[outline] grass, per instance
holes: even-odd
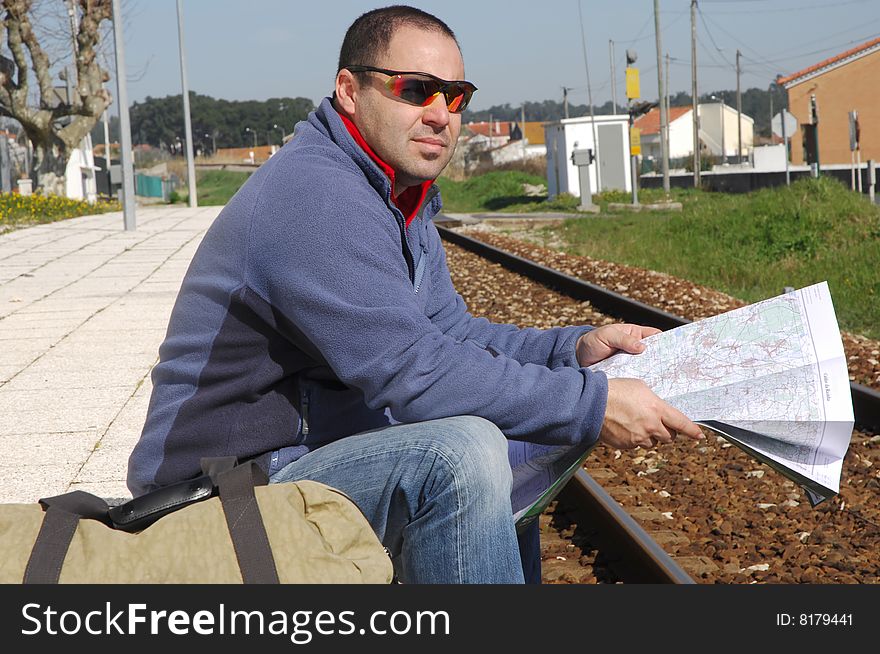
[[[220,170],[203,170],[197,172],[197,197],[199,206],[224,206],[246,181],[252,173]],[[188,193],[183,193],[176,196],[185,203],[188,199]]]
[[[817,180],[801,180],[788,187],[767,189],[749,194],[726,194],[687,190],[673,192],[673,199],[683,203],[682,212],[660,212],[604,214],[586,219],[567,221],[562,228],[549,228],[545,236],[561,237],[569,252],[665,272],[752,302],[780,294],[785,286],[799,288],[827,279],[841,328],[880,339],[880,209],[833,179],[821,178]],[[628,201],[626,194],[602,194],[595,199],[604,209],[610,201]],[[639,196],[642,202],[658,199],[663,191],[647,191]]]
[[[63,197],[38,193],[27,196],[23,196],[16,193],[0,194],[0,233],[15,228],[47,223],[79,216],[97,214],[121,210],[121,206],[118,202],[101,200],[92,205],[85,201],[73,200]]]
[[[552,211],[546,200],[546,195],[537,197],[526,195],[524,185],[546,185],[546,179],[537,175],[516,171],[505,171],[501,172],[491,172],[463,181],[455,181],[445,177],[438,178],[437,183],[441,191],[445,211],[456,213],[469,213],[491,211],[519,212],[533,210]],[[540,209],[532,208],[532,205],[540,206]]]

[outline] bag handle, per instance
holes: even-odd
[[[33,546],[23,578],[23,584],[58,584],[63,563],[80,519],[95,519],[110,526],[107,503],[101,498],[82,491],[74,491],[62,495],[40,499],[39,503],[44,508],[45,513],[40,530]]]
[[[202,459],[202,467],[219,488],[220,499],[244,584],[280,583],[270,543],[254,492],[254,486],[268,484],[268,476],[253,460],[236,466],[234,457]],[[74,491],[62,495],[38,500],[45,512],[40,530],[33,546],[23,578],[23,584],[57,584],[66,555],[81,518],[95,519],[113,528],[113,523],[109,516],[109,507],[103,499],[82,491]]]
[[[276,584],[280,583],[275,562],[265,527],[255,495],[254,486],[268,484],[268,475],[253,461],[249,461],[221,472],[216,475],[221,503],[235,551],[244,584]]]

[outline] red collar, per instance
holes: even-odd
[[[396,198],[392,195],[395,181],[395,171],[377,155],[367,143],[353,122],[342,113],[337,111],[345,126],[350,134],[358,144],[389,178],[392,190],[391,200],[401,211],[405,218],[405,223],[407,227],[415,217],[433,183],[433,179],[416,186],[409,187]]]

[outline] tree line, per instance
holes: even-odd
[[[315,107],[311,100],[300,97],[271,98],[266,100],[231,101],[198,94],[190,91],[191,120],[194,149],[209,153],[215,148],[253,147],[256,136],[256,145],[281,144],[282,134],[290,134],[297,122],[304,120]],[[131,135],[133,144],[146,144],[172,152],[180,152],[185,139],[182,94],[158,98],[147,97],[143,102],[134,102],[130,108]],[[110,139],[117,142],[119,138],[118,118],[113,117],[110,126]],[[104,143],[103,126],[99,124],[92,131],[93,143]]]
[[[215,148],[248,147],[254,146],[254,133],[248,129],[255,131],[257,145],[280,144],[282,135],[291,133],[296,122],[304,119],[316,107],[310,99],[285,97],[265,100],[230,101],[190,92],[191,115],[194,149],[209,153]],[[180,152],[184,138],[182,95],[178,94],[161,98],[148,97],[142,102],[133,103],[130,108],[132,139],[133,144],[146,144],[172,152]],[[756,135],[770,136],[771,90],[751,88],[742,93],[742,111],[755,120]],[[490,120],[520,121],[522,107],[504,104],[477,111],[467,110],[463,115],[464,122],[478,122]],[[530,121],[555,121],[565,117],[564,102],[556,100],[525,102],[526,119]],[[736,91],[724,90],[700,95],[700,103],[717,102],[721,97],[728,106],[736,107]],[[787,103],[784,89],[774,86],[772,93],[773,112],[777,113]],[[682,91],[670,96],[670,107],[691,106],[691,94]],[[589,116],[588,105],[569,103],[569,117]],[[611,100],[594,107],[595,115],[607,115],[613,113]],[[119,120],[113,116],[110,125],[110,139],[119,142]],[[92,132],[93,143],[104,142],[103,125],[97,124]],[[618,112],[625,112],[625,107],[619,105]]]
[[[771,89],[751,88],[742,92],[742,112],[755,120],[755,134],[770,137],[771,100],[774,115],[787,105],[787,94],[783,88],[773,85]],[[477,111],[467,110],[463,115],[464,122],[482,122],[490,119],[506,121],[520,121],[523,107],[504,104],[492,106],[488,109]],[[556,121],[565,117],[564,102],[557,100],[545,100],[541,102],[524,102],[525,116],[527,121]],[[709,92],[700,95],[700,103],[718,102],[720,98],[730,107],[736,108],[736,92],[731,90]],[[692,106],[692,97],[689,93],[682,91],[670,96],[670,107]],[[581,117],[590,115],[588,104],[569,104],[568,111],[570,117]],[[594,115],[608,115],[614,113],[611,100],[601,105],[594,105],[593,110]],[[619,103],[617,112],[626,113],[626,107]]]

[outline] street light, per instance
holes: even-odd
[[[714,95],[710,95],[712,100],[720,100],[721,108],[721,140],[722,160],[722,164],[726,163],[725,140],[725,130],[724,121],[725,107],[723,97],[719,98]]]
[[[257,145],[257,136],[256,131],[255,131],[248,127],[246,127],[244,132],[250,132],[253,134],[254,144],[254,149],[256,149]]]
[[[284,129],[278,125],[277,124],[273,124],[273,128],[279,130],[281,133],[281,139],[280,143],[283,147],[283,141],[285,134]]]

